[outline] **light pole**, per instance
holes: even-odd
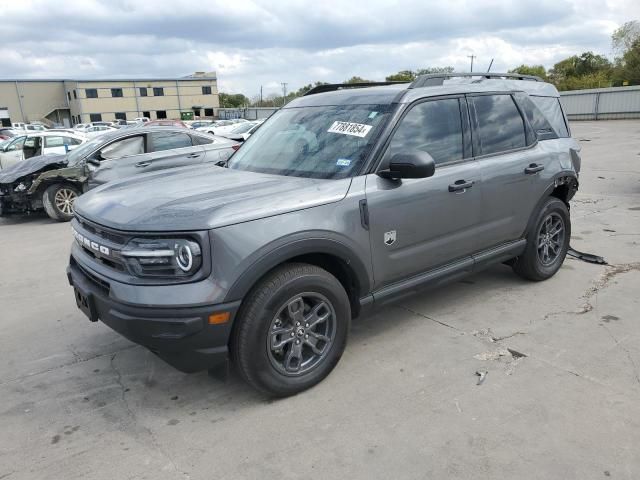
[[[282,82],[283,92],[283,106],[285,105],[286,101],[286,88],[287,84],[286,82]]]

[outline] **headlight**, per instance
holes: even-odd
[[[132,274],[142,277],[187,277],[196,273],[202,265],[202,254],[200,245],[195,241],[188,239],[173,238],[159,239],[145,239],[137,238],[129,241],[126,246],[120,253]]]
[[[17,184],[14,189],[14,192],[22,192],[28,190],[29,186],[30,186],[30,182],[21,182]]]

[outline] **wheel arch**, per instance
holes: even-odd
[[[255,262],[236,280],[227,293],[225,301],[232,299],[241,299],[272,270],[284,264],[291,263],[306,263],[317,266],[326,270],[334,276],[342,284],[349,298],[353,317],[358,316],[360,309],[360,298],[369,293],[371,285],[368,270],[364,262],[353,250],[343,243],[329,238],[314,238],[303,240],[299,240],[287,243],[273,250]]]
[[[578,179],[576,173],[572,171],[564,171],[556,174],[547,188],[536,204],[531,214],[525,230],[522,237],[526,237],[533,227],[537,217],[537,213],[548,198],[553,197],[557,198],[565,203],[569,209],[569,203],[577,191],[578,187]]]

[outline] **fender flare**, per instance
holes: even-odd
[[[298,256],[310,254],[324,254],[339,258],[349,267],[357,284],[358,290],[361,296],[365,295],[370,292],[372,282],[365,261],[356,253],[356,249],[348,244],[348,240],[344,241],[336,235],[328,235],[328,232],[305,232],[300,234],[288,236],[283,243],[270,247],[269,251],[261,254],[238,278],[232,285],[228,291],[224,301],[237,300],[244,298],[255,284],[268,272],[279,265]]]

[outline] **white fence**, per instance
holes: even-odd
[[[640,118],[640,86],[630,86],[628,87],[616,87],[567,91],[561,92],[561,102],[569,120],[595,120]]]

